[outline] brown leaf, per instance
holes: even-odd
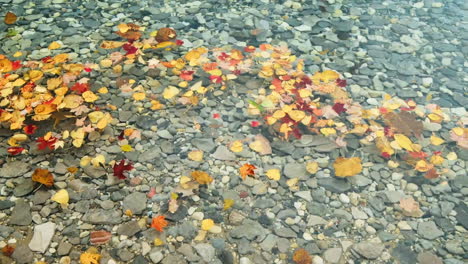
[[[407,136],[411,136],[413,133],[417,137],[421,136],[423,129],[423,124],[421,121],[417,120],[415,114],[405,111],[398,113],[391,112],[384,115],[384,120],[387,125],[395,129],[396,133],[401,133]]]
[[[308,252],[304,249],[302,248],[300,248],[296,250],[293,255],[293,261],[297,264],[312,264],[312,259]]]
[[[439,177],[440,176],[436,169],[434,168],[432,168],[426,172],[424,176],[427,179],[435,179]]]
[[[33,173],[32,177],[32,181],[38,182],[45,185],[45,186],[50,187],[54,184],[54,178],[51,172],[46,169],[37,168]]]
[[[13,13],[11,12],[7,12],[4,19],[4,22],[9,25],[14,24],[17,20],[17,16]]]
[[[191,174],[192,178],[197,182],[200,184],[210,184],[213,180],[213,179],[208,173],[201,171],[193,171]]]

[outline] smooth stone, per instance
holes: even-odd
[[[234,160],[236,159],[236,155],[229,150],[226,146],[218,146],[218,147],[214,153],[212,154],[214,159],[229,161]]]
[[[145,209],[146,209],[147,205],[147,198],[146,194],[138,192],[134,192],[125,197],[123,201],[122,208],[123,211],[129,210],[134,214],[142,214]]]
[[[244,220],[240,226],[234,228],[234,229],[230,231],[230,235],[234,238],[245,238],[252,241],[252,240],[261,241],[264,239],[267,234],[267,230],[262,227],[258,222],[248,219],[244,219]]]
[[[116,210],[91,209],[89,209],[83,217],[82,220],[85,222],[93,224],[119,224],[122,220],[120,212]]]
[[[33,253],[30,249],[26,244],[18,244],[15,249],[11,257],[15,260],[17,264],[29,264],[33,263],[33,257],[34,257]]]
[[[283,171],[284,175],[288,178],[293,178],[306,179],[308,174],[305,164],[297,163],[289,163],[285,165]]]
[[[9,224],[24,226],[30,225],[32,221],[31,209],[29,204],[26,200],[20,199],[19,198],[16,202],[11,215]]]
[[[200,244],[196,244],[194,247],[198,254],[202,257],[204,261],[209,262],[215,257],[215,248],[210,244],[206,243],[202,243]]]
[[[343,250],[340,248],[329,248],[323,253],[323,257],[327,262],[332,263],[337,263],[340,261]]]
[[[26,179],[14,188],[13,194],[17,197],[20,197],[25,196],[32,192],[34,188],[34,182],[30,179]]]
[[[34,231],[33,237],[31,240],[29,244],[29,248],[34,251],[37,251],[43,253],[46,251],[54,235],[56,226],[55,223],[49,222],[35,226]]]
[[[360,255],[367,259],[377,259],[381,254],[385,247],[382,243],[371,242],[369,241],[365,241],[357,244],[353,246],[353,249]]]
[[[346,192],[351,189],[351,185],[346,179],[328,178],[319,178],[317,181],[319,186],[323,187],[327,190],[336,193],[341,193]]]
[[[436,238],[444,235],[444,231],[443,233],[436,225],[433,221],[428,221],[430,222],[423,222],[418,224],[418,228],[417,230],[418,234],[424,238],[429,240],[433,240],[436,239]]]
[[[22,176],[27,172],[30,170],[30,166],[28,163],[20,161],[11,161],[13,162],[8,162],[4,164],[4,165],[0,170],[0,178],[13,178],[17,177]]]

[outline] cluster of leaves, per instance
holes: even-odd
[[[100,98],[96,93],[92,91],[89,82],[89,78],[79,76],[89,73],[99,65],[89,63],[85,64],[71,63],[68,54],[62,53],[52,57],[48,56],[36,61],[13,61],[0,54],[0,122],[11,130],[23,133],[15,133],[8,141],[10,147],[7,151],[12,155],[23,153],[25,149],[19,144],[35,138],[39,150],[48,148],[52,150],[64,147],[65,141],[70,141],[73,146],[80,147],[88,134],[101,132],[112,120],[110,114],[102,111],[93,103]],[[46,132],[42,135],[37,135],[38,127],[46,129],[52,126],[49,120],[54,120],[53,127],[55,128],[62,122],[68,121],[74,129],[70,130],[63,129],[57,132],[51,131]],[[55,49],[59,47],[60,43],[52,43],[48,49]],[[107,88],[101,88],[100,92],[107,93]],[[12,57],[18,57],[23,55],[19,52]]]

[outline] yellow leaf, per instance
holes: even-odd
[[[25,84],[25,80],[24,80],[20,78],[16,79],[13,83],[13,86],[17,87],[21,86]]]
[[[117,27],[121,33],[126,33],[129,29],[130,31],[130,26],[126,25],[128,24],[122,23],[117,26]]]
[[[159,246],[164,245],[164,241],[163,240],[159,238],[155,238],[154,240],[154,244],[155,246]]]
[[[163,93],[163,97],[166,99],[170,99],[177,95],[180,91],[177,87],[173,86],[168,86],[168,87],[164,89]]]
[[[137,101],[144,100],[146,98],[146,94],[142,92],[138,93],[134,93],[133,95],[133,99]]]
[[[207,173],[202,171],[193,171],[191,174],[192,178],[197,182],[200,184],[210,184],[212,181],[213,183],[213,178]]]
[[[435,136],[431,136],[430,138],[431,144],[435,145],[436,146],[443,144],[445,142],[444,140],[440,138]]]
[[[243,144],[241,140],[237,140],[233,142],[232,141],[230,148],[231,151],[234,152],[241,152],[243,149]]]
[[[389,160],[388,163],[387,163],[390,168],[395,168],[399,167],[399,163],[391,160]]]
[[[291,188],[295,187],[299,180],[299,178],[293,178],[288,180],[287,179],[286,184],[289,185],[287,186]]]
[[[333,165],[335,171],[335,175],[339,177],[346,177],[353,176],[360,173],[362,171],[362,167],[361,160],[359,157],[347,158],[342,157],[338,157],[335,161]]]
[[[302,120],[305,116],[305,113],[303,111],[297,110],[293,110],[288,113],[288,114],[291,118],[292,119],[297,122]]]
[[[235,202],[233,199],[225,199],[224,202],[223,210],[227,210],[233,206]]]
[[[99,111],[92,111],[94,112],[90,112],[88,115],[89,118],[92,123],[96,123],[104,117],[104,113]]]
[[[85,91],[82,95],[82,96],[86,102],[93,102],[99,99],[100,98],[91,91]]]
[[[55,41],[51,43],[48,47],[49,50],[53,50],[57,49],[61,47],[60,43],[59,43]]]
[[[273,113],[272,117],[276,119],[280,119],[284,117],[285,116],[285,112],[281,110],[277,110]]]
[[[443,117],[440,115],[433,113],[432,113],[428,115],[428,118],[432,121],[438,123],[442,122],[443,121]]]
[[[214,225],[214,221],[211,219],[203,219],[201,225],[201,229],[207,231],[211,229]]]
[[[444,162],[444,158],[440,155],[434,155],[430,158],[430,162],[435,165],[437,166],[442,164]]]
[[[17,58],[15,57],[19,57],[23,55],[23,53],[19,51],[18,51],[14,53],[13,56],[13,57]]]
[[[113,63],[111,59],[104,59],[100,61],[101,68],[102,67],[104,68],[111,67]]]
[[[280,174],[280,170],[278,169],[270,169],[266,171],[266,175],[269,179],[277,181],[280,180],[281,175]]]
[[[395,134],[394,136],[395,140],[401,148],[405,149],[409,151],[415,151],[412,146],[413,143],[412,142],[408,137],[402,134]]]
[[[306,163],[306,170],[311,174],[315,174],[318,170],[319,167],[317,162],[313,162],[311,161]]]
[[[452,129],[452,131],[455,135],[460,136],[462,136],[464,133],[464,129],[460,127],[456,127]]]
[[[98,89],[98,93],[103,94],[107,94],[108,93],[108,89],[105,87],[100,87],[102,88]]]
[[[67,190],[65,189],[61,189],[51,197],[51,200],[63,205],[68,205],[69,199],[69,195]]]
[[[203,160],[203,151],[201,150],[194,150],[188,153],[189,160],[190,159],[194,161],[198,161],[198,162]]]
[[[85,156],[81,158],[80,162],[80,166],[83,167],[87,166],[90,162],[92,159],[92,158],[88,156]]]
[[[323,135],[327,136],[336,134],[336,130],[333,128],[321,128],[320,131]]]
[[[456,160],[457,160],[458,157],[456,153],[455,152],[451,152],[447,154],[446,158],[451,161]]]
[[[126,144],[121,146],[121,150],[124,152],[129,152],[133,151],[133,149],[131,145]]]
[[[434,167],[434,165],[428,163],[424,160],[419,160],[416,164],[415,169],[418,171],[422,172],[426,172]]]

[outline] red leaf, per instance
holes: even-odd
[[[216,119],[220,118],[220,114],[218,113],[214,113],[212,117],[215,119]]]
[[[222,78],[223,77],[219,76],[212,75],[208,78],[212,81],[210,82],[217,83],[222,83]]]
[[[440,176],[435,168],[433,168],[429,170],[425,173],[424,177],[428,179],[434,179],[439,177]]]
[[[177,39],[175,42],[176,45],[181,46],[185,43],[181,40]]]
[[[122,130],[120,134],[119,135],[118,137],[117,135],[118,140],[121,140],[119,141],[124,140],[125,136],[124,138],[125,134],[123,133],[126,131]]]
[[[135,54],[138,50],[138,48],[134,47],[131,43],[127,43],[122,46],[122,47],[126,52],[125,56],[126,55],[128,55]]]
[[[186,71],[181,71],[180,77],[184,80],[186,81],[190,81],[194,79],[193,78],[194,71],[190,71],[184,70]]]
[[[84,71],[88,72],[88,73],[92,71],[92,69],[88,67],[86,67],[85,66]]]
[[[23,130],[26,134],[30,135],[34,134],[38,127],[35,125],[28,125],[24,127]]]
[[[255,51],[257,49],[253,46],[248,46],[244,48],[244,51],[247,52],[251,53]]]
[[[89,85],[86,83],[80,83],[78,82],[74,84],[71,88],[71,90],[75,91],[78,93],[76,94],[81,94],[89,90]]]
[[[13,61],[12,64],[12,68],[13,70],[17,70],[17,69],[21,68],[22,64],[21,61],[17,60],[18,61]]]
[[[252,121],[251,124],[252,127],[256,127],[260,126],[260,122],[256,121]]]
[[[123,174],[127,171],[129,171],[133,169],[132,163],[130,162],[126,165],[125,166],[125,161],[124,159],[119,162],[120,163],[115,163],[115,165],[113,167],[113,172],[114,176],[119,178],[120,179],[124,179],[128,178]]]
[[[386,159],[390,159],[391,155],[387,152],[383,152],[382,151],[381,156]]]
[[[335,103],[332,108],[337,114],[339,114],[343,112],[346,112],[346,109],[344,108],[344,104],[339,103]]]
[[[341,87],[346,87],[347,85],[347,81],[343,79],[338,78],[337,80],[336,78],[336,84]]]
[[[15,155],[21,154],[23,152],[24,148],[20,147],[9,147],[7,150],[7,151],[9,154],[14,156]]]
[[[36,141],[38,144],[38,148],[39,150],[43,150],[47,148],[47,146],[50,150],[54,150],[55,149],[54,145],[58,139],[54,137],[49,138],[48,140],[44,139],[44,137],[39,137]]]
[[[40,60],[44,63],[48,63],[53,61],[51,56],[47,56],[43,58]]]
[[[429,156],[428,155],[428,154],[422,151],[416,152],[414,152],[408,151],[409,155],[414,158],[419,159],[423,159]]]

